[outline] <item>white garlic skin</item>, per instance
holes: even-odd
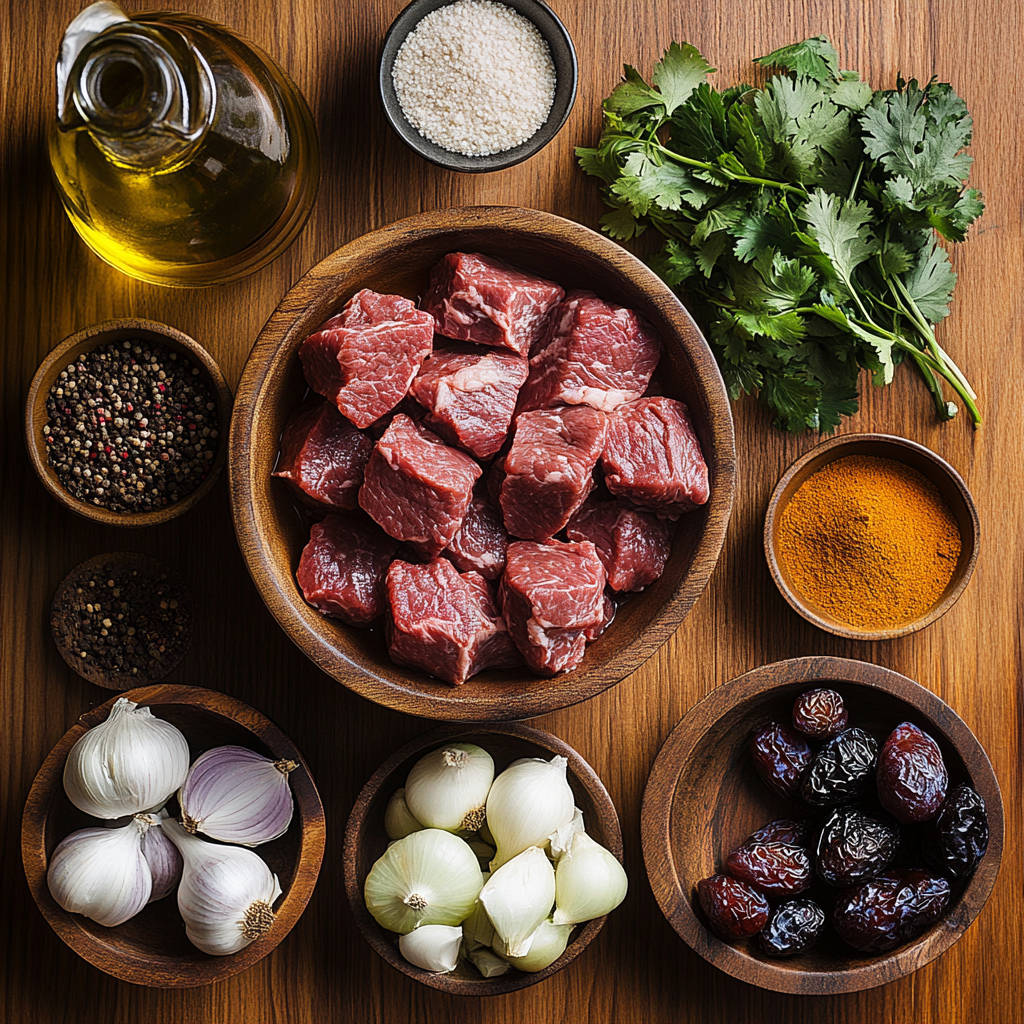
[[[512,966],[527,973],[534,973],[544,970],[558,959],[565,951],[573,925],[557,925],[547,918],[538,927],[531,937],[529,952],[522,957],[510,957],[502,940],[496,936],[494,940],[493,948],[496,953],[505,957]]]
[[[399,840],[414,832],[423,830],[426,826],[419,822],[412,814],[405,799],[405,789],[401,788],[394,793],[389,802],[385,811],[384,823],[386,833],[391,840]]]
[[[143,836],[141,845],[143,854],[150,868],[152,876],[152,891],[149,899],[150,903],[163,899],[174,891],[179,883],[182,875],[183,861],[181,854],[162,829],[162,822],[169,817],[168,812],[164,808],[156,815],[146,815],[150,820],[150,826]]]
[[[123,697],[115,702],[106,720],[88,730],[71,749],[64,770],[64,787],[70,801],[83,812],[100,819],[112,819],[161,807],[180,787],[188,771],[189,759],[188,744],[181,732],[170,723],[153,716],[148,707],[141,707]]]
[[[415,966],[434,973],[448,973],[455,969],[462,940],[462,927],[436,924],[420,926],[399,939],[399,949],[403,957]]]
[[[423,756],[410,770],[405,787],[405,800],[411,814],[422,826],[455,832],[463,829],[474,831],[484,822],[484,808],[494,776],[493,758],[476,744],[455,742],[448,744]]]
[[[570,848],[558,861],[555,873],[556,886],[554,924],[558,925],[575,924],[601,917],[615,909],[624,899],[628,889],[628,880],[622,865],[613,855],[584,832],[578,832],[573,836]]]
[[[484,947],[479,947],[468,952],[468,958],[484,978],[490,978],[500,976],[509,972],[512,968],[509,962],[496,954],[491,949]]]
[[[553,832],[549,838],[549,851],[552,859],[558,861],[568,850],[576,833],[585,831],[585,827],[582,812],[579,808],[574,808],[574,815],[571,821]]]
[[[493,871],[480,892],[479,900],[510,957],[522,957],[529,953],[534,934],[540,925],[549,915],[555,900],[555,872],[545,853],[538,847],[532,846]]]

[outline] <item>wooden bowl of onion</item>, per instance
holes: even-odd
[[[305,909],[317,880],[325,844],[324,811],[313,780],[299,751],[277,727],[253,708],[223,693],[188,686],[156,685],[130,690],[85,713],[49,754],[33,782],[22,818],[22,857],[28,885],[42,914],[60,938],[87,962],[123,981],[157,988],[189,988],[211,984],[239,973],[265,957],[283,940]]]
[[[453,995],[484,996],[507,993],[536,984],[568,966],[600,932],[606,916],[625,896],[628,881],[621,866],[622,844],[617,812],[599,777],[576,751],[549,733],[519,724],[477,724],[466,727],[445,726],[416,739],[393,754],[365,784],[348,819],[344,846],[345,886],[352,912],[367,942],[393,967],[422,984]]]

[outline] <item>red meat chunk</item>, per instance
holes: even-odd
[[[461,572],[476,571],[489,580],[496,580],[504,570],[508,540],[501,513],[487,497],[486,492],[482,494],[478,492],[471,501],[461,526],[445,553]]]
[[[603,613],[601,623],[584,631],[587,642],[591,642],[597,639],[603,634],[614,619],[617,610],[614,602],[605,594],[603,601]]]
[[[354,509],[358,507],[357,495],[363,480],[364,469],[373,449],[373,442],[344,418],[330,402],[320,402],[297,409],[289,419],[282,434],[280,458],[273,475],[290,481],[305,494],[319,502],[341,509]]]
[[[501,485],[500,500],[506,527],[513,536],[534,540],[545,540],[561,530],[593,489],[593,469],[604,446],[607,432],[607,418],[604,413],[586,406],[570,406],[526,412],[517,417],[513,442],[504,464],[505,478]]]
[[[506,569],[500,585],[500,599],[508,630],[531,670],[543,677],[576,668],[583,657],[588,635],[595,635],[605,623],[605,571],[592,542],[564,543],[553,541],[547,544],[519,541],[509,545]]]
[[[613,494],[627,499],[635,505],[672,520],[706,502],[709,496],[708,470],[685,406],[679,401],[662,397],[650,397],[637,400],[621,407],[609,417],[607,441],[602,457],[606,485]]]
[[[297,572],[297,581],[306,600],[323,614],[338,618],[352,625],[366,626],[385,611],[385,575],[399,545],[375,524],[364,517],[329,515],[321,522],[313,525],[309,542],[303,550]]]
[[[422,557],[433,558],[451,543],[461,525],[472,498],[474,483],[481,474],[480,467],[465,454],[447,446],[433,433],[416,425],[408,416],[398,413],[377,443],[365,469],[363,486],[359,493],[359,504],[388,534],[411,545]]]
[[[525,410],[561,405],[587,405],[608,412],[643,395],[661,355],[661,342],[649,324],[632,310],[608,303],[585,291],[573,291],[555,310],[539,349],[531,356],[529,378],[521,393],[518,409]]]
[[[302,344],[300,356],[306,379],[312,389],[335,403],[339,411],[360,428],[365,428],[395,407],[406,394],[425,356],[432,350],[434,320],[410,300],[396,295],[382,295],[364,288],[350,299],[341,313],[329,320]]]
[[[504,442],[510,426],[518,394],[528,374],[528,360],[513,353],[491,350],[438,350],[426,359],[411,388],[412,395],[427,410],[426,423],[445,440],[464,449],[477,458],[485,459],[495,454]]]
[[[430,287],[421,306],[433,316],[438,333],[450,338],[509,349],[526,357],[532,345],[543,332],[548,312],[563,298],[564,290],[553,282],[521,271],[499,260],[478,254],[450,253],[431,270]]]
[[[522,662],[498,611],[486,580],[473,571],[460,575],[449,561],[439,557],[426,565],[416,565],[400,561],[393,562],[387,575],[388,614],[386,628],[390,655],[396,663],[422,669],[447,682],[459,685],[478,672],[488,667],[511,667]]]
[[[616,502],[599,502],[588,500],[573,517],[566,528],[566,534],[570,541],[588,540],[593,543],[608,575],[608,585],[615,591],[640,591],[659,577],[663,571],[671,550],[671,542],[665,524],[652,515]]]

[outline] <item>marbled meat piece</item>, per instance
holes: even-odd
[[[379,294],[364,288],[348,301],[341,313],[329,320],[301,345],[300,356],[306,379],[312,389],[335,403],[339,411],[360,428],[365,428],[395,407],[406,394],[423,360],[433,347],[434,319],[403,296]]]
[[[506,568],[500,583],[500,602],[508,630],[531,670],[543,677],[576,668],[583,657],[588,636],[596,636],[606,623],[605,571],[593,544],[588,541],[577,543],[516,541],[509,545]]]
[[[606,486],[611,493],[661,517],[673,520],[707,501],[709,496],[708,470],[684,403],[666,397],[647,397],[624,405],[610,415],[607,442],[602,458]]]
[[[491,667],[511,667],[522,662],[491,594],[487,581],[474,571],[460,575],[448,559],[438,558],[425,565],[416,565],[397,560],[392,563],[387,575],[388,614],[386,628],[390,656],[396,663],[421,669],[452,684],[460,685],[479,671]]]
[[[407,415],[398,414],[378,441],[365,469],[363,485],[359,493],[359,504],[388,534],[411,545],[422,557],[433,558],[451,543],[461,525],[473,495],[474,485],[482,470],[469,456],[448,446],[433,433],[415,424]]]
[[[474,351],[458,350],[437,350],[427,357],[411,387],[412,396],[427,410],[426,424],[449,443],[461,447],[477,458],[488,459],[500,449],[508,433],[519,392],[529,372],[527,359],[510,352],[478,349]]]
[[[508,540],[501,513],[490,500],[485,490],[478,487],[459,529],[445,553],[461,572],[475,571],[488,580],[496,580],[504,570]]]
[[[338,618],[352,625],[367,626],[384,613],[386,599],[384,583],[388,568],[398,549],[398,542],[386,534],[374,523],[361,515],[328,515],[323,521],[312,526],[310,539],[301,555],[296,577],[306,601],[325,615]]]
[[[566,535],[570,541],[588,540],[593,543],[608,575],[608,584],[614,591],[629,592],[642,590],[662,574],[671,550],[671,541],[664,522],[644,511],[630,507],[627,503],[587,500],[566,526]]]
[[[547,331],[537,350],[531,357],[529,378],[520,395],[519,411],[561,405],[588,405],[607,413],[643,395],[661,356],[661,342],[649,323],[632,310],[606,302],[589,292],[577,290],[569,293],[552,314]]]
[[[358,507],[357,495],[363,480],[364,469],[373,449],[373,441],[351,424],[330,402],[320,401],[315,404],[302,406],[291,415],[282,433],[280,457],[273,476],[286,479],[315,501],[337,508],[350,510]]]
[[[567,406],[554,409],[535,410],[519,415],[516,420],[513,442],[504,463],[505,477],[501,485],[500,502],[507,530],[512,536],[540,541],[551,537],[563,528],[594,487],[593,470],[605,444],[607,429],[607,418],[604,413],[586,406]]]
[[[565,291],[556,283],[522,271],[499,260],[476,253],[456,253],[447,254],[431,271],[429,290],[422,302],[422,308],[433,316],[438,334],[450,338],[509,349],[526,357],[532,345],[543,332],[549,311],[562,299]]]

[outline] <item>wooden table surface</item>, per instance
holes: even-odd
[[[1024,557],[1024,430],[1024,312],[1019,281],[1024,261],[1024,130],[1019,81],[1023,6],[1013,0],[785,0],[553,0],[576,42],[580,64],[579,96],[567,126],[547,150],[518,168],[483,176],[449,174],[415,157],[387,128],[375,91],[376,53],[403,0],[176,0],[171,5],[224,21],[277,57],[304,89],[319,125],[324,157],[320,197],[308,226],[284,258],[240,283],[212,290],[171,291],[128,280],[89,254],[64,216],[50,178],[43,138],[54,107],[53,65],[64,26],[81,7],[77,0],[30,0],[0,8],[3,65],[0,98],[0,201],[4,245],[0,445],[0,669],[2,676],[0,1003],[7,1022],[664,1021],[1006,1022],[1024,1019],[1024,944],[1021,848],[1021,642]],[[719,69],[720,84],[751,76],[750,57],[818,32],[834,40],[844,67],[857,67],[877,86],[891,86],[897,73],[951,81],[975,116],[973,184],[983,189],[989,209],[953,258],[960,277],[952,312],[939,337],[980,391],[986,424],[974,433],[965,418],[940,426],[922,384],[907,370],[885,391],[864,390],[863,411],[842,429],[890,431],[927,444],[960,470],[978,501],[983,545],[974,578],[957,607],[931,628],[901,640],[872,644],[842,641],[811,627],[790,610],[771,583],[761,548],[761,524],[770,490],[787,465],[819,438],[781,436],[749,400],[735,406],[740,473],[736,505],[724,553],[706,591],[674,638],[641,671],[589,702],[536,721],[580,750],[604,780],[621,814],[631,891],[596,941],[571,967],[542,985],[495,1000],[460,1000],[420,987],[383,964],[356,932],[344,899],[340,837],[358,788],[391,751],[432,724],[370,705],[314,669],[280,631],[257,597],[234,541],[225,479],[197,509],[170,524],[136,533],[87,523],[58,507],[32,475],[20,431],[21,406],[34,368],[59,339],[102,317],[139,316],[165,321],[191,334],[213,353],[234,385],[256,334],[285,291],[319,258],[371,229],[420,211],[468,203],[532,206],[595,225],[602,209],[594,183],[575,168],[573,146],[593,143],[599,128],[599,105],[628,61],[645,71],[672,39],[690,39]],[[782,997],[742,985],[699,960],[664,922],[645,879],[639,841],[639,812],[645,781],[658,748],[681,716],[711,689],[749,668],[816,652],[876,661],[915,678],[950,702],[987,748],[1001,785],[1007,814],[1006,849],[996,891],[969,933],[940,960],[885,988],[843,997]],[[222,689],[260,708],[294,739],[312,765],[327,811],[328,847],[317,890],[302,920],[274,954],[246,973],[207,989],[165,992],[122,984],[86,965],[56,938],[32,904],[22,873],[18,842],[21,812],[32,777],[52,746],[84,710],[109,696],[68,671],[48,635],[48,604],[59,581],[76,563],[99,552],[126,549],[147,552],[178,567],[196,595],[197,628],[193,650],[170,680]]]

